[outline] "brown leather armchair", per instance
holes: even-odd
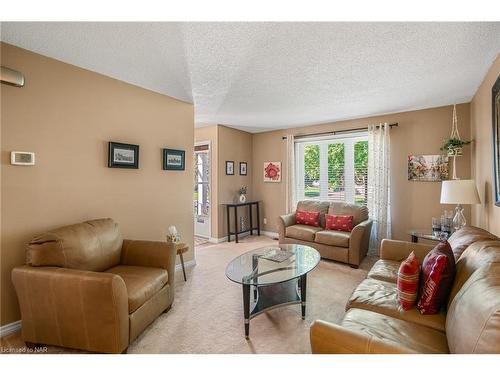
[[[123,240],[117,224],[111,219],[99,219],[55,229],[34,238],[28,245],[26,265],[14,268],[12,278],[20,304],[22,319],[22,337],[27,343],[46,344],[74,348],[95,352],[123,353],[130,343],[152,322],[163,312],[169,309],[174,299],[175,252],[173,244],[164,242]]]

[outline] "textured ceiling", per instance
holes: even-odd
[[[196,125],[220,123],[253,132],[438,106],[470,100],[500,49],[500,23],[141,23],[1,23],[1,40],[47,56],[195,104]]]

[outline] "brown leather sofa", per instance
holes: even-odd
[[[320,212],[320,227],[316,227],[304,225],[296,224],[295,219],[295,212],[281,216],[278,221],[279,241],[280,244],[292,244],[296,243],[310,246],[319,251],[322,258],[338,261],[350,264],[352,267],[357,268],[364,258],[368,250],[372,222],[368,216],[368,209],[364,206],[360,206],[346,203],[322,201],[304,200],[297,203],[297,210]],[[347,232],[329,230],[325,230],[325,214],[346,215],[352,215],[354,219],[354,227],[351,233]]]
[[[400,262],[413,250],[420,262],[434,246],[383,239],[380,252],[380,258],[371,269],[367,277],[354,291],[348,301],[345,315],[339,324],[317,320],[312,324],[310,332],[311,345],[313,353],[355,353],[359,354],[370,353],[500,353],[500,240],[489,232],[473,227],[466,227],[453,234],[449,240],[454,252],[457,268],[457,272],[445,311],[435,315],[423,315],[414,308],[408,311],[399,311],[396,283]]]
[[[119,353],[125,351],[128,346],[146,327],[171,306],[174,296],[175,253],[173,244],[164,242],[124,240],[116,223],[111,219],[99,219],[55,229],[34,238],[27,247],[26,265],[14,268],[12,278],[20,304],[22,319],[22,337],[27,343],[46,344],[74,348],[95,352]]]

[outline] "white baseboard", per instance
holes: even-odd
[[[279,238],[279,234],[275,232],[265,231],[261,231],[261,235],[262,234],[265,236],[270,237],[274,239],[275,239]]]
[[[18,331],[21,329],[21,320],[19,320],[0,327],[0,337],[3,337],[9,335]]]
[[[184,262],[185,269],[186,268],[194,267],[196,264],[196,260],[194,259]],[[182,266],[181,264],[177,264],[175,267],[175,271],[178,272],[182,272]]]
[[[210,243],[221,243],[226,242],[228,241],[228,237],[226,236],[218,238],[211,237],[209,240]],[[248,231],[247,233],[239,234],[238,237],[240,239],[249,236],[250,234]],[[231,239],[233,242],[234,238],[234,235],[231,235]]]

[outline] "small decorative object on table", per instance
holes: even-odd
[[[245,203],[246,201],[247,187],[245,186],[243,187],[241,187],[238,192],[239,192],[239,202],[241,203]]]
[[[432,230],[433,236],[439,236],[441,232],[441,222],[439,218],[432,217]]]
[[[286,250],[288,249],[277,247],[272,247],[267,250],[265,254],[261,256],[261,258],[269,260],[280,263],[286,260],[295,254],[291,251]]]
[[[176,243],[180,242],[180,235],[179,235],[175,226],[170,226],[168,229],[168,231],[167,240],[171,242]]]

